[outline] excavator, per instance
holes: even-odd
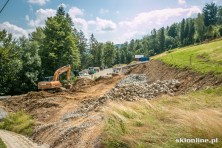
[[[42,81],[38,83],[38,89],[41,90],[46,90],[61,89],[62,87],[62,85],[60,81],[59,82],[59,77],[62,73],[67,72],[66,79],[67,77],[67,81],[69,81],[70,80],[71,66],[69,65],[65,66],[64,66],[56,70],[53,77],[46,77],[45,81]],[[67,86],[70,87],[70,86],[71,85]]]

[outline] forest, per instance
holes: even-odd
[[[112,42],[108,41],[104,43],[98,42],[96,38],[92,33],[89,39],[87,39],[82,31],[76,29],[68,13],[66,13],[63,6],[60,6],[57,10],[56,16],[47,18],[45,22],[45,27],[39,27],[27,37],[22,37],[18,39],[14,39],[12,35],[5,30],[0,30],[0,95],[13,95],[25,93],[29,91],[33,91],[37,89],[37,83],[44,77],[53,75],[55,70],[65,65],[70,64],[73,70],[77,69],[79,70],[87,68],[91,66],[96,67],[102,67],[104,66],[111,67],[116,64],[127,64],[133,61],[135,54],[143,54],[148,57],[176,48],[197,44],[219,38],[222,36],[222,6],[218,6],[214,3],[206,4],[201,13],[200,13],[195,17],[189,18],[185,18],[180,22],[176,22],[169,26],[156,29],[154,29],[148,34],[142,37],[142,39],[133,39],[120,45],[116,45]]]

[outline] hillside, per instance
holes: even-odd
[[[207,138],[210,140],[213,138],[222,138],[221,131],[222,124],[221,99],[221,86],[222,82],[220,70],[214,69],[199,71],[205,67],[199,68],[199,66],[206,65],[216,65],[220,66],[221,45],[221,41],[217,41],[206,44],[173,50],[160,55],[153,60],[136,66],[128,71],[126,74],[118,74],[105,78],[98,78],[95,81],[87,78],[80,78],[75,84],[72,90],[66,92],[50,93],[42,91],[38,92],[30,92],[26,94],[18,96],[14,96],[0,102],[0,104],[6,111],[15,113],[22,110],[33,117],[34,122],[32,135],[29,137],[38,144],[44,144],[53,147],[110,147],[114,148],[119,147],[196,147],[222,147],[221,141],[213,143],[202,143],[198,144],[186,143],[175,143],[176,138]],[[186,59],[190,55],[189,50],[194,55],[193,64],[189,66]],[[203,53],[209,56],[208,61],[199,61],[199,55]],[[216,63],[212,55],[216,52]],[[169,57],[174,57],[174,60],[169,60]],[[180,66],[182,62],[185,66]]]
[[[222,72],[222,40],[218,40],[209,43],[205,43],[200,45],[196,45],[182,48],[180,48],[168,51],[155,57],[154,58],[162,61],[167,64],[180,68],[187,68],[200,73],[213,73],[213,74],[221,76]]]
[[[200,45],[186,47],[172,50],[153,57],[153,60],[146,64],[137,66],[131,70],[130,74],[146,74],[150,84],[151,83],[159,81],[175,79],[180,81],[181,84],[175,94],[177,96],[169,95],[158,96],[153,100],[143,100],[130,103],[132,102],[111,102],[104,110],[106,115],[105,122],[105,129],[104,136],[106,137],[103,143],[105,147],[178,147],[222,147],[222,142],[217,140],[222,138],[220,131],[222,126],[221,109],[222,59],[222,41],[220,40]],[[204,138],[208,139],[206,143],[202,142],[184,142],[183,140],[187,138]],[[179,138],[183,138],[182,142],[178,142]],[[191,65],[190,62],[190,55],[191,57]]]

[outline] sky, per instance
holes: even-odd
[[[54,16],[58,7],[62,4],[64,7],[67,14],[68,12],[73,21],[75,26],[78,30],[82,30],[87,38],[93,33],[97,40],[100,42],[112,41],[116,44],[120,44],[133,39],[139,39],[148,34],[154,28],[158,29],[164,26],[171,25],[172,23],[181,21],[183,18],[194,17],[200,12],[206,3],[215,2],[217,5],[222,6],[222,0],[10,0],[0,15],[0,30],[4,29],[13,34],[14,38],[18,38],[22,36],[26,36],[35,30],[36,27],[45,27],[45,20],[49,17]],[[0,8],[1,9],[7,0],[0,0]]]

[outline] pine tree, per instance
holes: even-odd
[[[159,31],[158,33],[159,47],[161,52],[163,52],[165,49],[165,35],[164,31],[165,33],[164,29],[165,30],[163,26]]]
[[[46,25],[44,29],[44,32],[45,36],[42,48],[40,52],[41,53],[42,65],[44,72],[45,75],[53,75],[54,72],[59,68],[68,64],[72,65],[71,66],[71,67],[76,68],[80,66],[80,56],[79,51],[76,45],[76,40],[73,35],[71,26],[70,21],[65,14],[64,7],[60,6],[57,11],[57,13],[55,17],[51,17],[46,20]]]
[[[180,39],[181,45],[185,45],[182,43],[184,43],[185,35],[185,19],[183,19],[181,23],[180,30]]]
[[[207,25],[207,27],[211,25],[215,25],[217,21],[217,14],[218,8],[215,3],[212,2],[211,4],[206,4],[204,8],[203,9],[204,23],[206,27]]]
[[[197,18],[195,22],[195,29],[197,33],[197,38],[199,42],[202,42],[204,40],[205,28],[203,17],[203,15],[199,13]]]

